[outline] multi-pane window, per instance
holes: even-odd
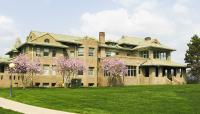
[[[167,60],[167,53],[165,52],[158,51],[154,51],[153,54],[154,59]]]
[[[56,75],[56,65],[52,65],[52,75]]]
[[[89,48],[88,53],[89,56],[93,56],[94,54],[94,48]]]
[[[147,58],[149,58],[149,52],[147,51],[140,51],[140,57]]]
[[[41,55],[41,51],[39,47],[37,47],[36,50],[36,56],[40,57]]]
[[[84,48],[83,47],[79,47],[78,50],[78,56],[83,56],[84,54]]]
[[[112,51],[106,51],[106,57],[115,56],[116,54],[116,52]]]
[[[83,75],[83,70],[78,70],[78,75]]]
[[[88,75],[94,75],[94,67],[89,67],[88,71]]]
[[[52,57],[56,57],[56,50],[54,48],[52,51]]]
[[[70,51],[70,57],[74,57],[75,55],[74,51]]]
[[[43,65],[43,75],[49,75],[50,71],[49,73],[49,65]]]
[[[44,54],[43,52],[44,56],[49,56],[49,49],[48,48],[44,48]]]
[[[128,72],[127,76],[136,76],[136,66],[127,66],[128,70]]]

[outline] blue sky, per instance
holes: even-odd
[[[186,44],[189,42],[190,38],[193,34],[198,34],[200,30],[200,22],[199,24],[200,17],[199,13],[198,13],[200,9],[198,5],[200,2],[197,0],[56,0],[0,0],[0,48],[1,50],[0,55],[2,55],[9,50],[17,37],[20,37],[24,42],[26,37],[31,30],[77,35],[84,36],[88,35],[97,37],[99,31],[105,31],[107,39],[115,40],[119,39],[122,35],[126,35],[143,37],[150,36],[158,39],[164,44],[177,49],[177,51],[173,53],[173,60],[183,63],[184,61],[184,55],[187,48]]]

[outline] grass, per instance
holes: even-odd
[[[17,112],[7,109],[1,108],[0,106],[0,114],[22,114],[18,112]]]
[[[185,85],[177,86],[179,85],[174,86],[170,85],[159,85],[155,86],[135,86],[123,87],[87,88],[68,89],[64,88],[29,88],[25,90],[18,88],[14,88],[14,96],[10,99],[28,104],[59,110],[87,114],[146,114],[144,113],[153,114],[196,114],[200,113],[200,85]],[[9,89],[0,89],[0,96],[2,97],[9,98]]]

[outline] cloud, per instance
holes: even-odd
[[[177,51],[173,53],[172,59],[178,62],[184,63],[184,57],[187,46],[186,44],[189,42],[190,38],[194,33],[198,33],[200,30],[200,25],[194,23],[198,23],[199,17],[193,17],[199,14],[191,11],[192,7],[188,5],[189,1],[187,0],[162,1],[157,0],[113,0],[113,3],[120,4],[121,6],[120,8],[108,10],[104,10],[97,12],[86,12],[82,15],[80,20],[81,24],[79,29],[73,28],[69,30],[73,34],[82,33],[82,35],[90,35],[97,36],[99,31],[105,31],[108,39],[115,39],[113,40],[119,39],[122,35],[143,36],[141,37],[150,36],[159,39],[162,43],[171,47],[177,49]]]
[[[0,46],[1,52],[0,50],[0,55],[4,55],[4,53],[8,51],[11,47],[13,43],[13,41],[17,36],[17,30],[14,23],[13,19],[10,18],[6,16],[0,16],[0,32],[1,30],[0,35]]]

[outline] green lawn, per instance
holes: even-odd
[[[105,113],[108,114],[110,113],[115,114],[119,113],[128,114],[126,113],[135,114],[142,114],[146,113],[151,114],[191,114],[193,113],[200,114],[200,85],[183,85],[179,86],[165,85],[160,85],[156,86],[132,86],[128,87],[96,88],[80,88],[76,89],[54,88],[36,88],[23,90],[14,88],[14,95],[13,100],[33,105],[54,109],[66,111],[73,112],[88,114],[101,114]],[[2,97],[9,98],[9,89],[0,89],[0,96]]]
[[[4,109],[0,107],[0,114],[21,114],[21,113],[10,110],[6,109]]]

